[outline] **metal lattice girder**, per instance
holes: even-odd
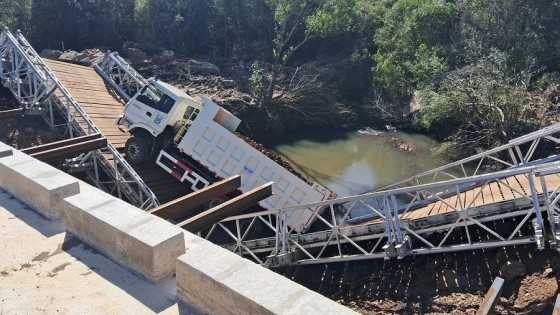
[[[36,52],[19,31],[13,34],[6,28],[0,34],[0,73],[2,84],[9,89],[23,107],[27,110],[32,110],[37,109],[46,98],[54,91],[55,83],[48,74],[46,66]]]
[[[378,258],[402,258],[408,255],[436,253],[525,244],[540,244],[545,241],[554,242],[556,234],[560,237],[559,222],[550,222],[558,230],[550,229],[541,215],[541,211],[553,211],[556,216],[560,215],[560,176],[560,162],[551,162],[543,164],[516,168],[490,174],[365,194],[279,210],[242,215],[229,218],[212,227],[204,236],[208,239],[218,232],[234,241],[225,247],[241,255],[247,256],[262,264],[274,265],[290,263],[307,264]],[[288,212],[314,208],[321,206],[331,209],[321,215],[315,214],[319,223],[314,232],[300,234],[293,231],[284,223]],[[352,210],[361,205],[361,210],[367,209],[371,214],[366,221],[356,221],[356,217],[352,217]],[[436,202],[442,207],[446,207],[446,211],[414,216]],[[259,238],[250,238],[250,231],[260,223],[262,233],[270,232],[271,237]],[[489,188],[496,189],[496,193],[509,197],[498,201],[487,195]],[[421,200],[421,196],[428,196],[435,201],[428,204]],[[347,205],[345,212],[335,211],[342,205]],[[550,180],[546,176],[557,176]]]
[[[44,119],[54,131],[64,138],[71,138],[100,133],[99,129],[48,67],[19,31],[13,34],[6,28],[0,34],[0,78],[4,85],[8,87],[21,105],[29,111],[41,107],[45,109]],[[102,151],[112,156],[111,163],[99,150],[86,155],[82,155],[75,164],[84,169],[96,186],[126,199],[140,208],[147,209],[157,206],[159,202],[154,194],[112,144],[108,143],[107,148]]]
[[[129,64],[115,52],[108,51],[103,59],[98,61],[94,66],[97,71],[102,73],[106,81],[113,82],[118,86],[117,90],[121,96],[127,101],[138,91],[148,84],[148,81],[142,76]]]

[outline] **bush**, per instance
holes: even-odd
[[[449,73],[443,81],[438,90],[426,89],[421,93],[422,111],[422,124],[427,128],[438,131],[454,143],[457,149],[468,154],[476,152],[478,148],[486,149],[502,144],[516,136],[522,128],[527,116],[527,88],[531,75],[530,69],[521,72],[513,71],[507,66],[507,56],[503,53],[494,50],[486,57],[481,59],[475,63]]]

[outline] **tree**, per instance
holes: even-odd
[[[527,87],[532,75],[532,68],[527,68],[520,72],[508,66],[507,55],[494,49],[485,57],[472,64],[450,72],[437,90],[427,89],[421,94],[422,110],[422,123],[426,127],[448,136],[455,145],[454,149],[458,149],[468,154],[472,154],[479,148],[488,149],[504,143],[513,138],[516,134],[527,122]]]
[[[375,82],[384,88],[387,93],[394,101],[401,102],[408,100],[415,89],[436,84],[449,69],[448,61],[451,57],[452,52],[450,48],[453,27],[452,26],[456,13],[454,4],[439,0],[396,0],[390,8],[388,8],[383,18],[383,24],[376,32],[374,41],[378,48],[374,58],[375,62],[374,75]]]
[[[133,15],[135,1],[131,0],[114,1],[110,0],[43,0],[39,1],[34,0],[31,6],[31,12],[33,25],[30,29],[30,38],[37,49],[47,48],[58,49],[72,49],[79,50],[92,47],[107,46],[111,48],[120,48],[123,42],[132,39],[134,27]]]
[[[25,32],[28,30],[30,20],[31,6],[31,0],[0,0],[0,8],[3,8],[0,11],[0,29],[3,29],[4,27],[8,27],[12,29],[19,29]]]
[[[456,2],[461,16],[457,24],[460,31],[461,44],[464,48],[467,58],[476,59],[487,55],[491,50],[496,49],[508,53],[511,66],[518,66],[521,70],[529,63],[536,62],[537,67],[544,66],[554,71],[559,69],[560,46],[556,43],[560,33],[560,25],[557,21],[560,17],[560,1],[556,0],[548,1],[499,0],[461,0]]]
[[[272,68],[269,80],[261,93],[258,94],[260,106],[267,110],[272,104],[273,96],[277,83],[278,78],[283,68],[297,50],[303,46],[313,35],[306,25],[306,21],[317,9],[319,5],[316,1],[308,0],[304,1],[294,0],[265,0],[271,11],[274,15],[274,35],[272,53]]]

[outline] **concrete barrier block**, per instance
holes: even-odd
[[[67,231],[75,235],[80,239],[127,268],[149,280],[153,283],[157,283],[174,275],[176,258],[185,252],[185,245],[183,230],[164,220],[154,216],[98,190],[90,190],[65,199],[64,211]]]
[[[69,196],[79,193],[79,187],[78,180],[71,176],[62,172],[51,166],[26,155],[14,149],[11,155],[0,158],[0,186],[15,197],[32,208],[37,212],[48,219],[55,220],[62,218],[62,199]],[[0,155],[3,149],[0,146]]]
[[[211,243],[185,240],[192,245],[177,261],[177,296],[180,301],[193,306],[206,313],[214,314],[356,314],[355,312],[304,287],[289,280],[284,277]],[[197,236],[186,234],[189,239]]]

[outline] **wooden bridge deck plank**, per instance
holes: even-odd
[[[51,60],[45,60],[46,64],[55,74],[60,81],[96,126],[114,147],[121,151],[130,136],[126,133],[121,132],[114,123],[117,116],[123,114],[124,104],[114,98],[107,85],[101,77],[97,74],[93,68]],[[170,201],[184,195],[190,191],[187,185],[179,182],[154,163],[149,165],[132,166],[139,175],[158,198],[160,202]],[[110,164],[115,163],[112,154],[107,153],[103,155]],[[83,120],[78,123],[83,129],[87,129],[87,124]],[[62,93],[57,90],[56,95],[61,97]]]

